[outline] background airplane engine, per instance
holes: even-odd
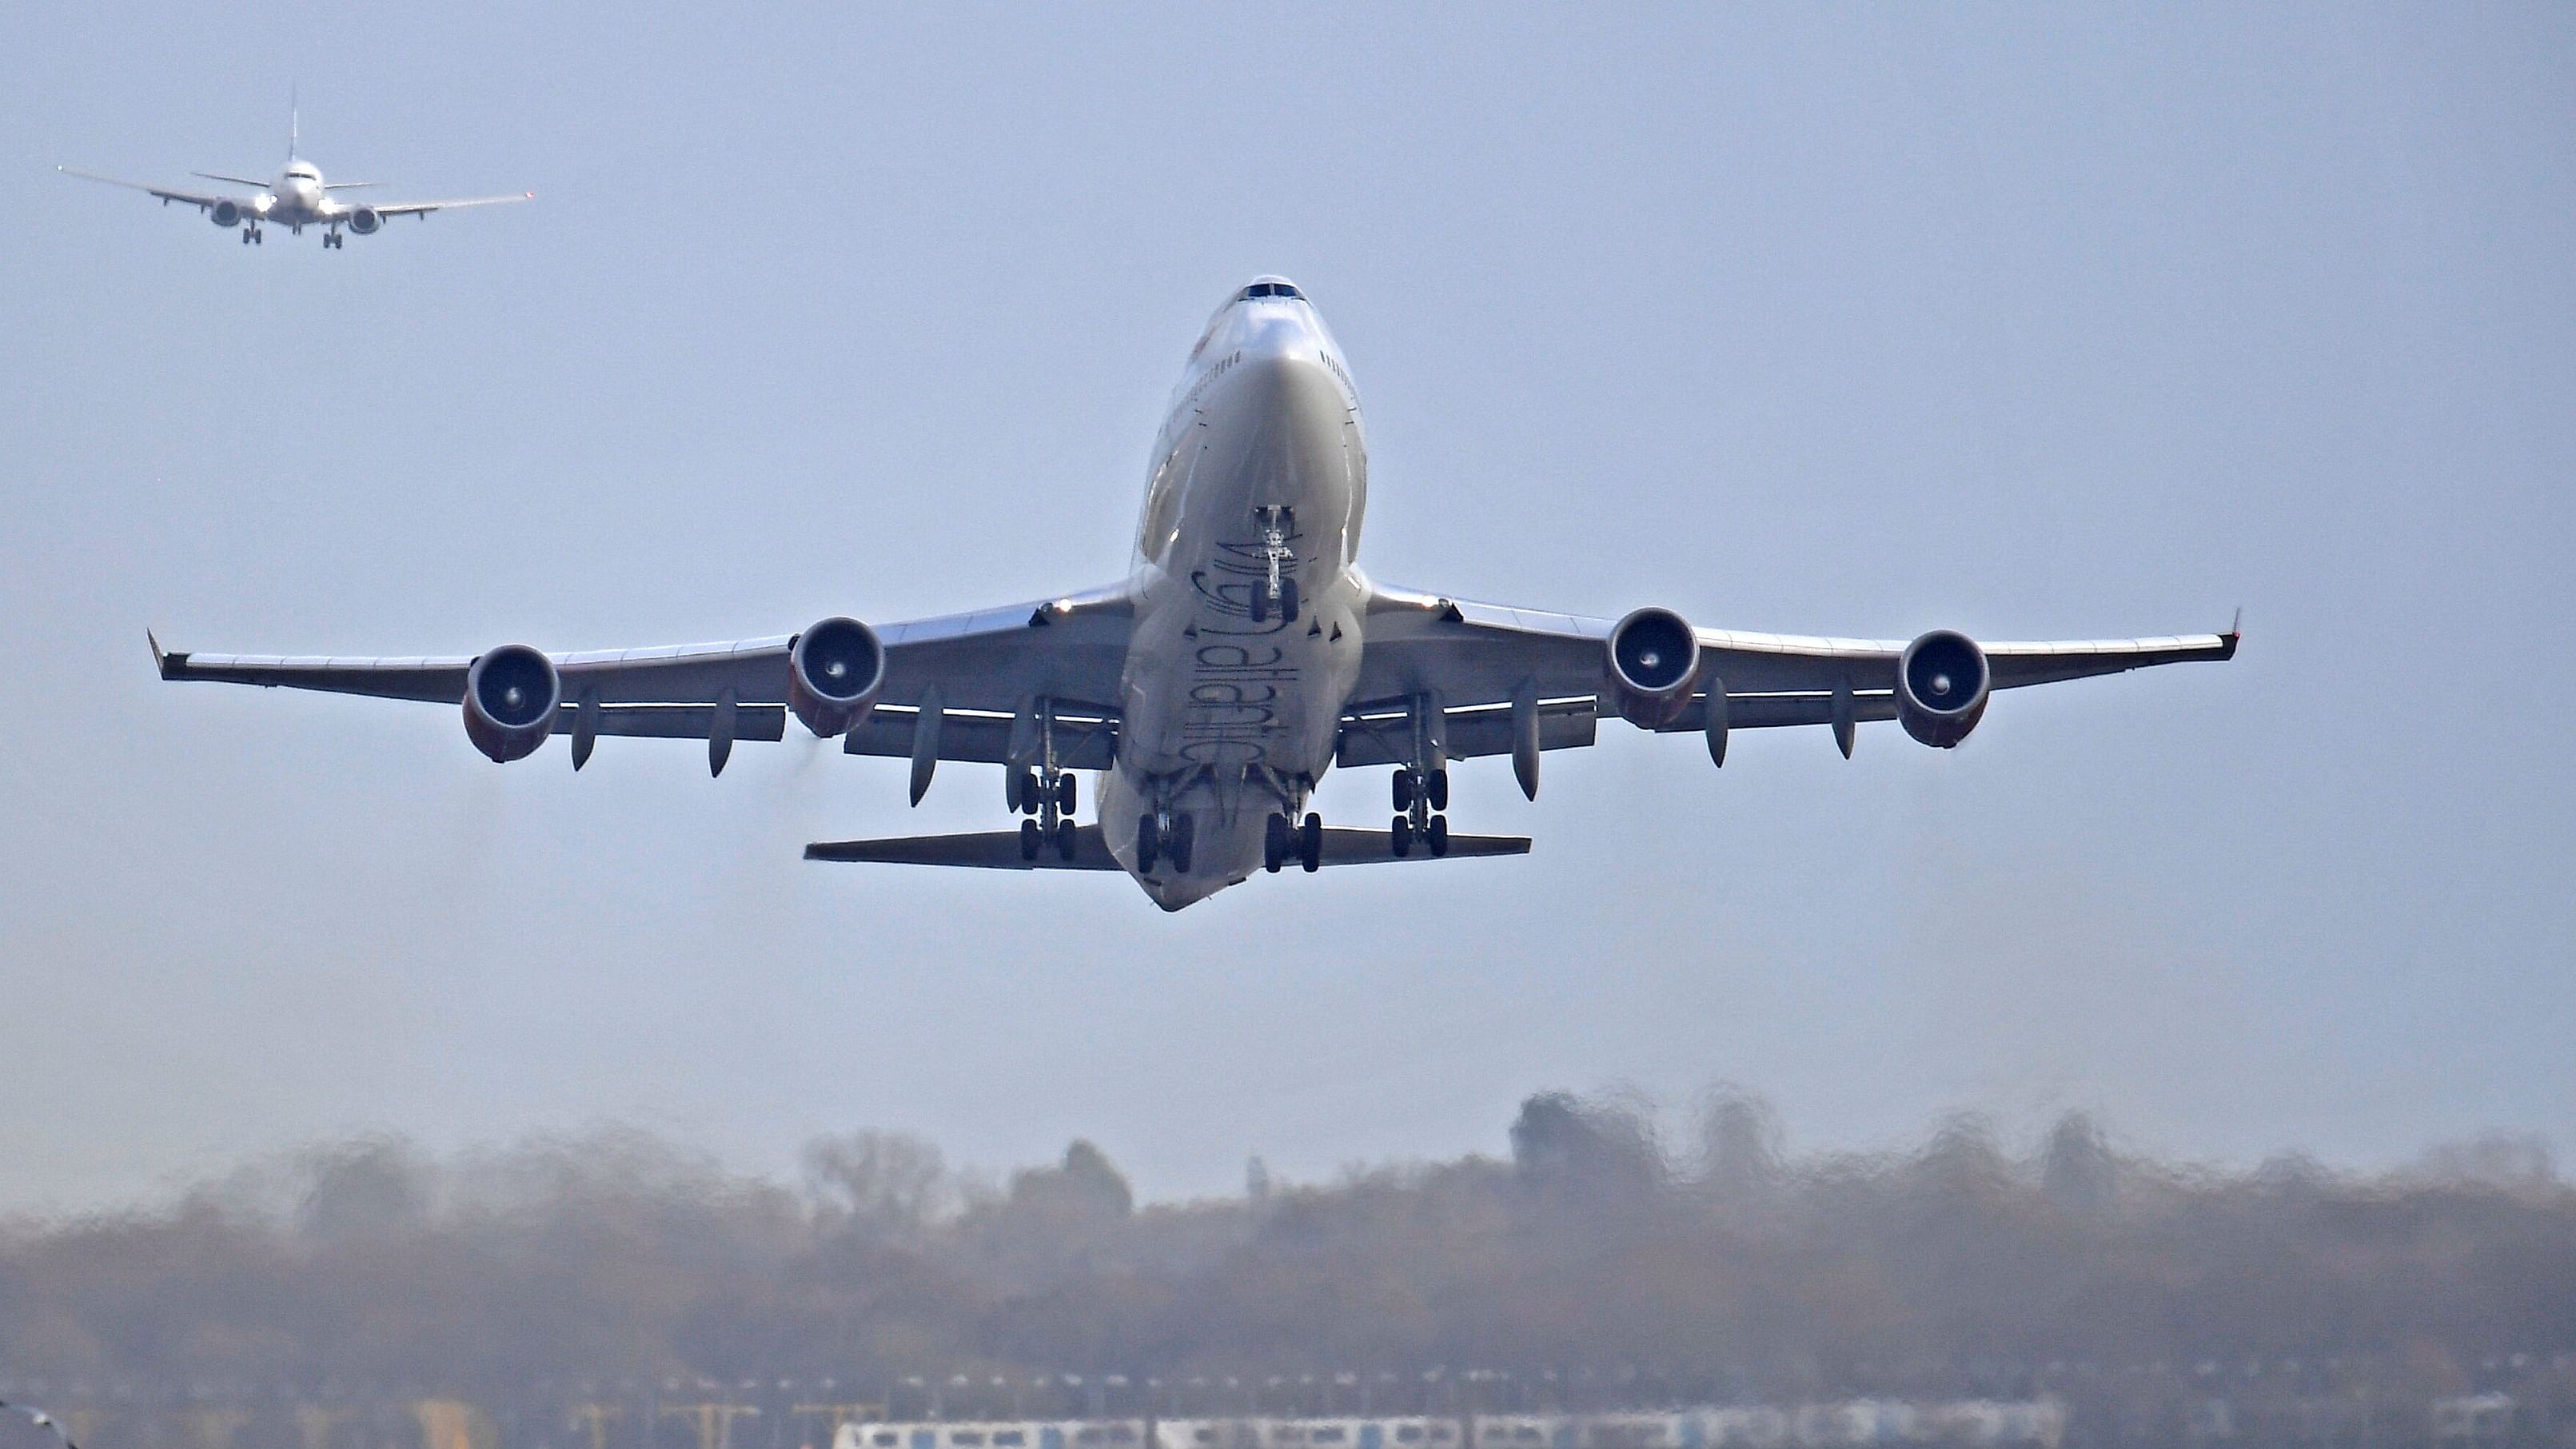
[[[213,224],[221,228],[233,228],[240,224],[243,215],[241,207],[233,201],[223,200],[215,203],[209,210],[208,215]]]
[[[347,223],[350,230],[359,235],[372,235],[382,226],[382,216],[373,207],[359,206],[349,213]]]
[[[507,763],[530,755],[551,734],[562,695],[561,677],[549,657],[530,646],[512,644],[493,649],[478,657],[469,668],[463,707],[467,734],[477,749],[495,762]]]
[[[1926,745],[1949,749],[1961,743],[1978,723],[1989,698],[1990,672],[1984,651],[1971,639],[1954,631],[1936,630],[1916,638],[1900,655],[1894,694],[1898,719],[1910,736]]]
[[[1691,626],[1671,610],[1649,607],[1632,611],[1615,625],[1606,639],[1607,669],[1613,703],[1623,718],[1649,729],[1670,722],[1688,704],[1699,669],[1699,648]]]
[[[885,679],[885,653],[877,634],[862,622],[837,616],[817,622],[799,635],[789,650],[788,706],[815,735],[826,738],[842,734],[867,716]]]

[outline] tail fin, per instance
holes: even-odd
[[[288,160],[291,162],[299,158],[300,134],[300,107],[298,101],[298,86],[291,82],[290,93],[290,142]]]

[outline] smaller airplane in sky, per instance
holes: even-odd
[[[243,245],[263,243],[263,228],[274,223],[300,235],[307,226],[323,227],[325,248],[345,248],[343,228],[362,236],[378,232],[387,220],[400,216],[425,216],[433,211],[531,200],[536,193],[391,204],[351,203],[335,194],[380,186],[376,181],[327,183],[316,166],[300,157],[300,122],[291,110],[289,156],[276,177],[268,182],[211,173],[191,173],[203,178],[252,188],[256,194],[244,197],[179,191],[67,167],[57,167],[65,174],[144,191],[167,204],[174,201],[196,206],[220,228],[240,228]]]

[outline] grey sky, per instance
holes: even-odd
[[[1156,1196],[1230,1189],[1250,1152],[1299,1177],[1357,1160],[1492,1147],[1525,1091],[1627,1085],[1677,1104],[1721,1076],[1771,1094],[1800,1143],[1889,1144],[1958,1107],[2028,1125],[2080,1105],[2141,1146],[2240,1159],[2289,1145],[2360,1163],[2491,1128],[2575,1142],[2576,858],[2576,507],[2576,17],[2562,7],[1789,10],[1600,20],[1457,10],[872,11],[254,4],[21,7],[0,52],[0,145],[19,205],[0,263],[0,739],[3,1208],[110,1202],[245,1153],[335,1130],[397,1128],[445,1145],[618,1117],[780,1169],[807,1135],[865,1124],[925,1132],[968,1161],[1024,1162],[1090,1134]],[[1716,774],[1692,742],[1606,728],[1601,749],[1551,757],[1534,807],[1494,761],[1460,771],[1459,826],[1535,833],[1531,859],[1261,880],[1169,919],[1123,881],[823,868],[797,860],[807,838],[997,822],[996,772],[956,766],[908,813],[898,764],[749,744],[716,782],[693,745],[610,740],[577,779],[560,746],[505,770],[474,755],[452,710],[156,683],[142,634],[205,650],[396,653],[698,641],[788,631],[830,611],[894,620],[1106,581],[1122,570],[1151,429],[1194,331],[1229,286],[1275,269],[1308,288],[1348,349],[1371,414],[1375,490],[1363,562],[1381,579],[1582,612],[1664,602],[1701,624],[1887,636],[1944,624],[2005,638],[2212,630],[2246,607],[2241,660],[2005,697],[1953,755],[1872,725],[1847,765],[1819,730],[1745,739]],[[537,205],[399,223],[336,254],[279,234],[254,252],[183,212],[50,174],[58,162],[156,179],[277,164],[294,80],[310,158],[413,197],[536,188]],[[1384,775],[1328,781],[1327,818],[1380,821]]]

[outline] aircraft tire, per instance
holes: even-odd
[[[1077,852],[1076,824],[1070,819],[1060,819],[1056,826],[1054,844],[1060,859],[1068,863],[1073,861]]]
[[[1392,777],[1391,793],[1393,810],[1399,813],[1408,812],[1412,807],[1414,796],[1414,776],[1410,768],[1399,768]]]
[[[1068,770],[1059,776],[1057,782],[1057,804],[1059,812],[1069,816],[1075,812],[1078,799],[1078,789],[1075,776]]]
[[[1265,827],[1264,850],[1264,869],[1273,875],[1282,869],[1290,853],[1291,823],[1285,815],[1274,812],[1268,816]]]
[[[1023,819],[1020,828],[1020,853],[1023,861],[1035,861],[1043,844],[1042,831],[1035,820]]]
[[[1426,795],[1433,811],[1446,811],[1449,803],[1449,782],[1447,768],[1441,767],[1429,772],[1425,782]]]
[[[1137,829],[1136,866],[1139,872],[1151,872],[1161,853],[1161,838],[1154,815],[1149,813],[1140,817]]]
[[[1300,611],[1300,598],[1297,580],[1293,576],[1283,577],[1281,584],[1281,617],[1284,622],[1292,624],[1297,621]]]
[[[1408,816],[1398,815],[1392,819],[1390,831],[1390,843],[1392,854],[1399,859],[1409,856],[1412,842],[1412,822]]]
[[[1298,840],[1301,869],[1311,874],[1319,869],[1322,861],[1323,827],[1319,814],[1310,812],[1305,816]]]
[[[1445,815],[1433,815],[1426,829],[1425,838],[1430,854],[1436,858],[1443,857],[1448,853],[1449,841],[1449,830]]]

